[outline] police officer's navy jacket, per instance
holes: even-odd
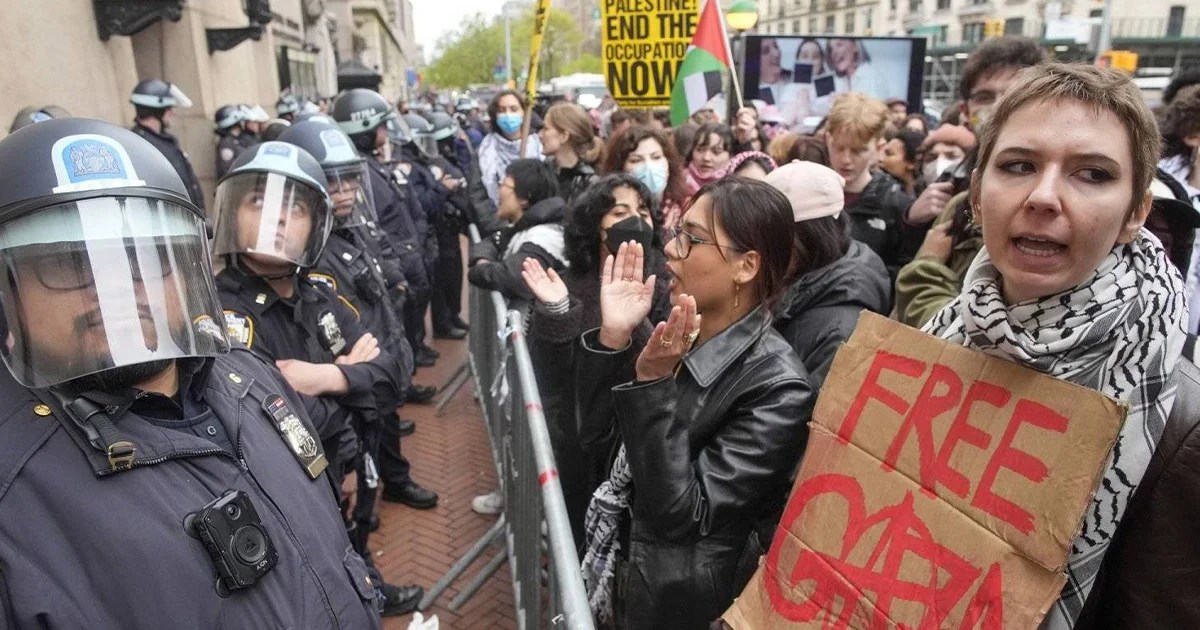
[[[227,332],[253,351],[270,360],[295,359],[315,363],[333,363],[335,358],[349,351],[365,331],[357,320],[358,316],[345,301],[340,300],[325,283],[304,278],[298,281],[296,295],[290,299],[282,299],[263,279],[231,266],[222,270],[216,277],[218,295],[223,307]],[[338,366],[349,383],[348,393],[335,397],[340,404],[358,411],[395,410],[401,399],[405,374],[401,361],[381,345],[379,356],[369,362]]]
[[[139,124],[135,124],[131,130],[155,146],[170,162],[180,177],[193,203],[199,208],[205,208],[204,197],[200,184],[187,155],[182,149],[174,135],[165,132],[161,133]]]
[[[246,147],[242,140],[242,136],[222,135],[218,141],[216,149],[216,176],[219,178],[225,175],[235,160]]]
[[[380,163],[375,155],[363,154],[367,162],[374,204],[382,237],[387,240],[400,264],[404,277],[414,292],[425,290],[430,282],[424,261],[424,235],[417,231],[413,218],[421,211],[417,200],[407,183],[397,184],[395,172]]]
[[[338,228],[331,233],[317,265],[308,274],[309,279],[326,285],[347,305],[357,313],[361,327],[375,336],[383,348],[399,359],[402,367],[401,384],[406,391],[410,385],[413,362],[412,348],[405,336],[403,323],[396,311],[380,261],[373,256],[367,248],[362,235],[351,228]]]
[[[381,627],[374,605],[375,592],[362,559],[352,551],[326,475],[311,476],[302,466],[264,408],[264,400],[280,395],[311,432],[298,398],[273,369],[239,347],[227,355],[203,361],[181,385],[178,402],[187,417],[200,419],[200,430],[173,428],[141,413],[139,403],[114,418],[118,433],[138,446],[131,468],[113,472],[106,455],[59,406],[51,407],[0,369],[0,628],[85,628],[101,630],[128,628],[219,628],[368,629]],[[232,488],[247,493],[279,557],[276,566],[251,587],[221,598],[216,589],[216,570],[203,545],[184,530],[184,518]],[[149,393],[169,408],[172,399]],[[227,445],[209,435],[215,431],[228,439]]]

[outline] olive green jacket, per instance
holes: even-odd
[[[944,263],[932,257],[920,256],[901,268],[896,279],[896,303],[894,317],[901,322],[919,329],[961,292],[966,272],[983,245],[982,238],[974,228],[972,235],[953,246],[948,260]],[[935,224],[952,221],[955,210],[968,194],[964,192],[951,198]]]

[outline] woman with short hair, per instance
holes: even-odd
[[[1197,410],[1177,405],[1177,393],[1200,389],[1193,366],[1181,360],[1186,314],[1182,281],[1159,241],[1143,228],[1153,200],[1149,191],[1161,142],[1154,119],[1132,81],[1120,72],[1083,65],[1049,64],[1026,69],[992,111],[979,137],[978,167],[973,171],[970,201],[974,221],[982,226],[983,249],[968,270],[962,292],[925,326],[925,332],[1105,394],[1128,406],[1126,421],[1069,553],[1066,586],[1041,627],[1053,630],[1075,627],[1164,628],[1200,627],[1200,604],[1195,577],[1200,571],[1200,541],[1195,534],[1194,508],[1200,500],[1200,431],[1195,431]]]

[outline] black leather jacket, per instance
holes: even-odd
[[[576,387],[582,404],[602,406],[609,396],[633,476],[632,520],[628,530],[627,562],[618,573],[617,601],[623,628],[704,628],[724,611],[744,584],[736,571],[756,521],[776,518],[786,499],[790,478],[803,454],[809,432],[805,423],[816,397],[801,361],[772,327],[769,311],[760,307],[686,355],[675,377],[649,382],[629,381],[633,364],[632,349],[613,352],[600,346],[596,330],[584,334]]]

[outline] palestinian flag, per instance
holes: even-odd
[[[732,61],[719,6],[719,0],[707,0],[691,43],[677,73],[671,96],[671,126],[681,125],[692,114],[700,109],[712,98],[721,92],[722,74],[732,68]]]

